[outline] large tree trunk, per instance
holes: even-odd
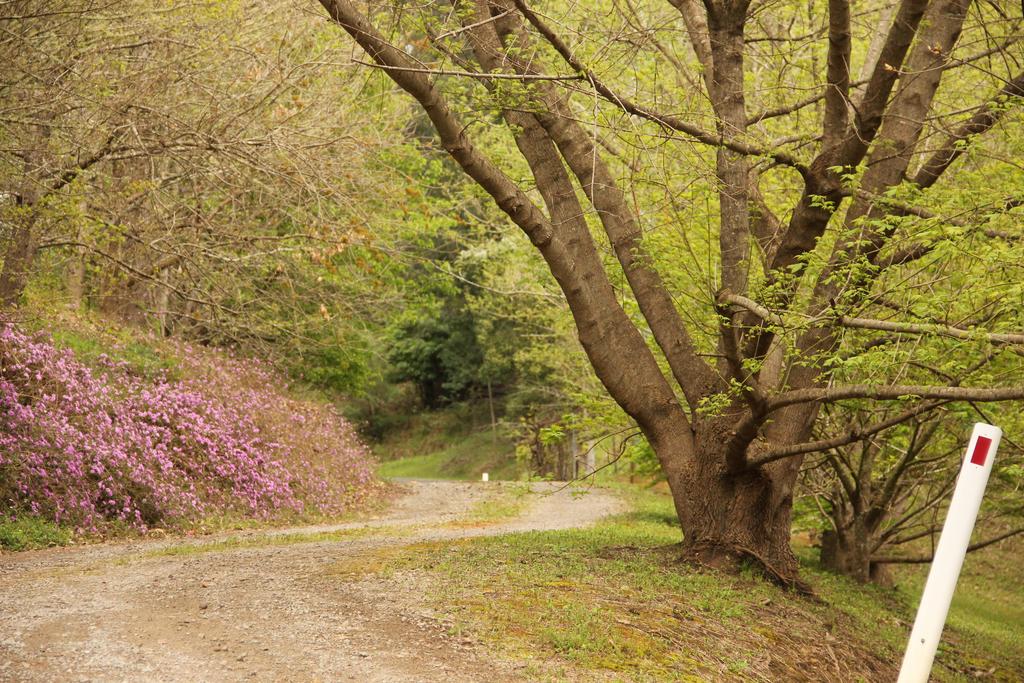
[[[444,36],[464,35],[469,50],[459,54],[489,88],[533,180],[521,184],[471,141],[471,125],[454,112],[428,69],[381,35],[351,0],[320,0],[330,15],[402,89],[418,101],[435,127],[442,147],[534,244],[564,294],[583,350],[608,393],[642,430],[658,456],[674,497],[689,557],[720,568],[752,560],[782,582],[796,584],[797,563],[789,543],[792,497],[806,445],[822,401],[842,399],[843,391],[831,392],[827,367],[818,356],[837,350],[840,340],[833,316],[823,315],[837,299],[826,291],[836,268],[820,273],[808,311],[820,324],[788,330],[761,301],[750,301],[751,245],[750,208],[767,208],[757,201],[752,159],[764,154],[750,145],[746,107],[745,28],[751,11],[748,0],[678,1],[706,77],[716,122],[714,134],[681,120],[649,112],[614,93],[586,64],[579,53],[522,0],[480,0],[458,8],[463,27]],[[544,72],[544,50],[533,47],[532,36],[540,34],[563,61],[609,103],[716,147],[721,291],[714,300],[746,299],[752,318],[722,303],[713,362],[693,341],[677,302],[646,250],[644,221],[634,204],[569,105],[572,89],[561,90]],[[892,93],[929,0],[901,0],[851,120],[849,104],[851,37],[849,4],[837,0],[829,3],[829,51],[823,143],[810,165],[768,155],[803,175],[803,201],[769,234],[783,233],[761,270],[771,286],[763,288],[779,311],[797,307],[805,259],[828,228],[845,195],[837,168],[861,164],[885,120],[908,117],[907,107],[886,116]],[[921,386],[887,395],[874,386],[845,386],[849,398],[948,397],[950,392]],[[729,416],[706,417],[701,405],[708,398],[730,400]],[[928,24],[954,37],[959,13]],[[911,95],[935,89],[925,77],[901,88]],[[529,83],[508,92],[498,84],[509,76]],[[936,6],[963,10],[965,0],[944,0]],[[598,242],[590,217],[602,224],[607,241]],[[620,268],[608,266],[605,251],[609,246]],[[922,41],[919,51],[934,48],[936,43]],[[930,56],[924,70],[932,75]]]
[[[684,548],[692,559],[717,568],[733,569],[747,560],[759,565],[774,579],[786,584],[794,584],[798,574],[798,564],[790,544],[791,499],[783,482],[774,481],[765,471],[757,470],[735,475],[726,472],[711,462],[694,475],[690,496],[683,492],[676,496],[676,504],[684,534]]]
[[[739,472],[730,471],[726,465],[723,421],[701,424],[696,436],[689,434],[648,435],[666,473],[683,534],[682,548],[685,559],[719,569],[734,570],[748,562],[763,569],[770,578],[788,586],[798,586],[798,564],[790,545],[792,494],[799,469],[778,463]]]
[[[821,557],[822,566],[829,570],[852,578],[861,583],[873,582],[883,585],[891,585],[892,578],[886,565],[871,561],[875,537],[860,525],[825,531],[822,536]]]

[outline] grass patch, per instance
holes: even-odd
[[[529,498],[532,494],[529,483],[517,483],[490,490],[487,499],[475,503],[464,518],[447,523],[446,526],[455,528],[488,526],[520,516],[530,504]]]
[[[424,479],[441,479],[440,472],[450,458],[450,454],[445,451],[438,451],[427,455],[416,456],[381,462],[377,471],[379,477],[388,479],[401,478]]]
[[[492,480],[516,480],[522,477],[514,455],[514,445],[500,434],[496,437],[490,430],[453,434],[446,426],[447,417],[440,418],[431,432],[429,418],[439,417],[435,414],[424,414],[417,423],[417,427],[376,446],[373,451],[382,460],[377,474],[383,478],[479,480],[483,472],[488,472]],[[397,454],[414,453],[403,457],[393,458]]]
[[[439,545],[434,542],[421,542],[406,545],[381,547],[369,552],[347,557],[331,564],[326,570],[326,574],[345,581],[357,580],[369,576],[389,577],[398,571],[415,568],[421,565],[421,559]]]
[[[399,527],[383,526],[366,526],[339,530],[312,532],[274,533],[251,536],[236,536],[207,542],[193,543],[181,543],[149,551],[142,555],[146,557],[182,556],[221,552],[250,548],[258,548],[311,543],[348,541],[378,535],[386,535],[392,537],[412,533],[411,529]]]
[[[945,665],[953,673],[987,674],[992,670],[991,679],[1010,682],[1024,680],[1024,576],[1020,569],[1020,558],[1024,548],[1024,539],[1014,538],[994,547],[967,555],[950,610],[940,649],[939,663]],[[929,568],[925,566],[903,567],[899,575],[898,592],[903,602],[910,607],[908,620],[913,618]]]
[[[17,551],[57,546],[62,546],[70,544],[74,537],[73,531],[47,520],[28,516],[11,519],[0,520],[0,548],[6,550]]]
[[[101,357],[105,357],[112,361],[126,363],[134,374],[146,377],[165,375],[172,379],[179,379],[179,360],[155,339],[148,340],[138,331],[103,323],[98,317],[80,314],[69,318],[62,316],[44,320],[30,327],[47,331],[56,346],[73,351],[79,361],[94,367],[99,366]]]
[[[706,572],[678,563],[672,547],[680,538],[670,499],[656,492],[632,490],[633,510],[587,529],[513,534],[448,542],[429,542],[377,550],[341,564],[332,572],[342,579],[374,573],[386,575],[412,569],[431,572],[437,589],[430,599],[460,633],[469,633],[509,656],[533,661],[538,677],[553,676],[557,679],[594,676],[633,681],[777,681],[782,680],[873,681],[894,680],[913,615],[907,588],[893,589],[860,585],[820,570],[809,549],[803,549],[804,578],[812,584],[818,597],[808,599],[780,589],[751,574],[735,576]],[[999,573],[978,568],[989,579],[978,584],[981,591],[1005,585],[984,601],[974,600],[970,571],[951,616],[951,627],[933,676],[938,681],[970,680],[990,670],[995,681],[1024,679],[1016,605],[1020,604],[1021,582],[1004,582]],[[990,648],[981,648],[976,640],[994,635]]]

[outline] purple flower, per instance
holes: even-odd
[[[47,337],[31,337],[13,325],[0,323],[0,485],[4,505],[76,524],[81,530],[94,530],[116,519],[141,529],[156,523],[173,524],[229,511],[264,518],[280,512],[340,512],[366,499],[376,489],[371,458],[351,426],[331,406],[293,399],[279,390],[287,383],[265,364],[183,344],[168,344],[185,379],[144,378],[124,363],[102,356],[95,369],[76,360],[71,352],[57,349]]]

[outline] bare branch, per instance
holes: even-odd
[[[693,124],[671,115],[659,113],[637,104],[613,91],[598,78],[587,66],[580,62],[563,40],[532,11],[523,0],[514,0],[516,5],[530,23],[554,48],[568,65],[580,73],[593,87],[602,98],[629,113],[690,136],[696,141],[713,147],[723,147],[740,154],[765,157],[780,165],[793,168],[804,176],[808,171],[807,166],[786,152],[764,148],[705,130]]]
[[[465,127],[453,114],[439,93],[409,57],[382,38],[348,1],[322,0],[322,4],[335,22],[341,25],[377,63],[387,69],[389,76],[421,104],[436,128],[444,147],[465,172],[486,190],[506,214],[527,233],[534,244],[539,246],[549,244],[553,236],[553,227],[524,192],[475,148],[465,134]]]
[[[1019,400],[1024,399],[1024,387],[1010,387],[986,388],[920,385],[891,385],[885,386],[858,384],[832,387],[816,387],[794,390],[769,397],[767,409],[770,412],[792,405],[810,402],[826,403],[854,399],[885,400],[897,400],[909,397],[940,399],[951,401],[968,401],[991,402]]]
[[[432,75],[437,76],[453,76],[474,78],[484,80],[492,80],[499,79],[523,81],[535,81],[539,80],[554,81],[571,81],[586,80],[583,75],[561,75],[527,74],[492,72],[479,72],[400,66],[372,63],[354,59],[352,63],[380,69],[386,71],[397,71]]]
[[[1005,108],[994,106],[1007,98],[1024,96],[1024,71],[1005,84],[999,92],[975,112],[970,119],[961,125],[926,162],[922,164],[913,178],[913,182],[921,188],[927,188],[933,185],[949,167],[965,150],[964,142],[992,128],[1004,113]]]
[[[928,209],[897,200],[859,187],[856,191],[847,194],[869,202],[876,202],[875,206],[879,208],[888,209],[890,213],[901,215],[909,215],[928,220],[939,220],[960,227],[968,226],[968,222],[957,218],[942,216]]]
[[[805,316],[810,324],[831,319],[835,324],[846,327],[908,334],[935,335],[967,340],[985,340],[998,344],[1024,344],[1024,333],[989,333],[962,329],[954,326],[926,323],[908,323],[870,319],[838,315],[824,315],[815,317]],[[747,297],[722,291],[717,299],[721,302],[727,302],[741,307],[753,313],[769,323],[780,326],[785,324],[781,316]]]
[[[668,0],[679,11],[685,23],[691,44],[702,68],[702,74],[705,84],[710,92],[712,85],[711,80],[714,67],[706,14],[705,10],[700,0]]]
[[[1024,334],[1008,333],[989,333],[967,330],[955,327],[935,324],[915,323],[906,323],[842,316],[835,317],[836,323],[845,327],[893,332],[907,334],[935,335],[967,340],[977,340],[982,339],[998,344],[1024,344]]]
[[[889,419],[864,428],[850,430],[847,434],[829,439],[801,443],[769,451],[755,459],[748,461],[747,466],[752,468],[792,456],[824,451],[828,449],[837,448],[859,441],[904,422],[924,413],[938,408],[945,404],[945,401],[923,402]]]
[[[753,115],[748,118],[748,125],[753,125],[769,119],[788,115],[814,104],[824,99],[826,91],[822,89],[821,91],[791,103],[764,110]],[[1013,37],[999,45],[988,49],[965,58],[952,59],[941,67],[943,71],[967,65],[1003,51],[1018,39]],[[869,78],[866,77],[850,83],[850,89],[855,90],[861,88],[869,83]]]
[[[926,564],[931,562],[934,556],[930,554],[919,556],[873,556],[870,561],[882,564]],[[973,552],[995,544],[1012,537],[1024,533],[1024,527],[1016,528],[994,537],[968,546],[967,552]]]
[[[462,33],[491,23],[499,20],[509,15],[512,10],[508,10],[488,17],[480,21],[468,24],[456,29],[439,34],[433,37],[433,41],[438,41],[448,37],[452,37]]]

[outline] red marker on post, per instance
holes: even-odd
[[[987,458],[988,453],[992,443],[992,439],[984,436],[979,436],[975,443],[974,449],[971,456],[970,463],[974,465],[984,466]]]
[[[1001,428],[978,422],[974,427],[934,556],[901,668],[898,683],[927,683],[952,598],[1002,434]]]

